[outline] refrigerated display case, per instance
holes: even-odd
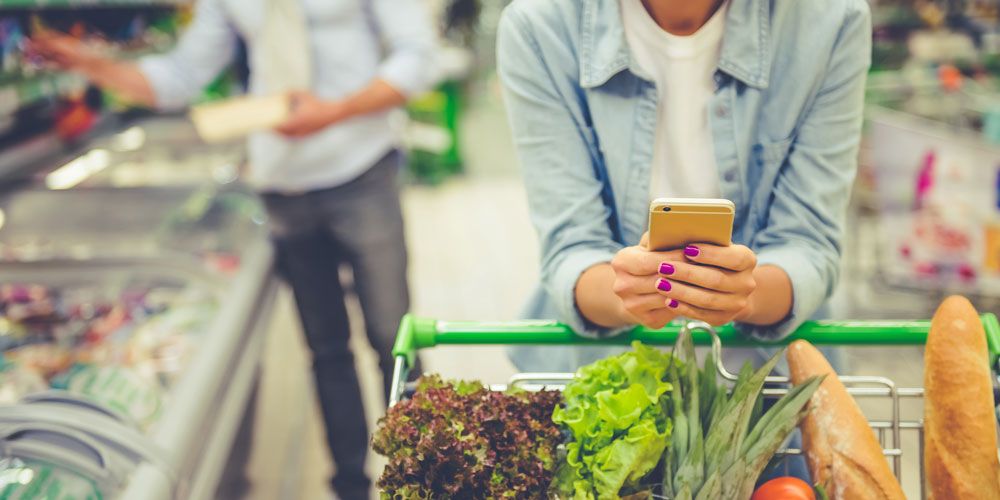
[[[272,271],[272,250],[266,235],[264,211],[253,192],[236,181],[243,154],[239,145],[205,146],[196,140],[183,120],[171,119],[134,124],[37,173],[35,182],[0,196],[0,351],[0,403],[23,402],[0,407],[0,450],[7,461],[0,461],[1,476],[35,492],[50,490],[54,476],[83,491],[92,486],[101,498],[213,498],[254,385],[277,283]],[[42,403],[47,413],[83,412],[132,431],[96,436],[63,416],[40,420],[23,417],[38,414]]]

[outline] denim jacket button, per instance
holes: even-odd
[[[730,169],[724,173],[723,179],[727,182],[733,182],[736,178],[736,172],[734,169]]]
[[[728,109],[724,106],[720,106],[718,107],[717,107],[715,112],[716,116],[720,118],[724,118],[728,116]]]

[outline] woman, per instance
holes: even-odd
[[[861,124],[865,76],[870,62],[871,27],[865,0],[517,0],[505,10],[498,37],[498,63],[511,125],[525,177],[533,220],[541,239],[543,285],[528,313],[533,317],[558,318],[585,335],[606,336],[636,324],[657,328],[680,316],[717,325],[734,321],[745,335],[760,339],[781,338],[817,312],[832,293],[838,277],[846,209],[855,173]],[[733,247],[699,245],[667,252],[651,252],[642,245],[650,199],[663,196],[728,198],[737,205]],[[523,349],[514,357],[522,369],[568,369],[590,358],[560,359]]]

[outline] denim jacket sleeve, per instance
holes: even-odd
[[[775,183],[772,202],[764,229],[755,236],[753,247],[758,255],[759,265],[775,265],[787,272],[793,287],[793,306],[790,315],[778,324],[767,327],[738,325],[745,334],[762,339],[780,338],[789,334],[812,315],[831,296],[839,277],[842,240],[848,203],[857,168],[857,156],[861,132],[865,77],[870,64],[871,44],[870,14],[866,2],[845,2],[847,9],[820,87],[799,125],[788,157]]]
[[[532,221],[539,236],[541,251],[541,283],[558,310],[559,319],[583,335],[600,336],[615,333],[604,329],[596,328],[581,316],[575,302],[575,286],[580,275],[590,267],[610,261],[621,245],[615,241],[608,223],[610,209],[602,200],[602,184],[595,176],[587,141],[590,133],[586,121],[582,94],[577,81],[578,76],[571,47],[563,40],[555,39],[540,45],[538,37],[558,37],[556,33],[538,33],[531,30],[515,8],[505,10],[498,29],[497,62],[510,123],[526,186]]]

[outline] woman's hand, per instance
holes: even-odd
[[[628,324],[639,324],[651,328],[661,328],[681,314],[677,308],[667,308],[667,303],[656,287],[659,279],[658,274],[661,263],[685,259],[681,251],[655,252],[646,249],[646,235],[639,246],[625,247],[617,253],[610,264],[614,272],[613,292],[621,301],[621,309],[622,322]]]
[[[665,259],[656,267],[660,277],[655,280],[655,288],[667,307],[677,315],[700,320],[715,326],[750,317],[753,313],[751,296],[757,288],[754,272],[757,262],[756,255],[748,248],[742,245],[720,246],[700,244],[689,246],[682,250],[680,258]]]

